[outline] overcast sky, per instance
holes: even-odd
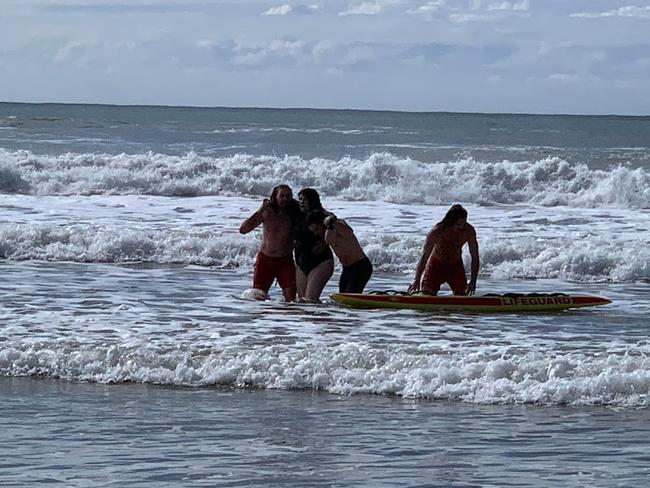
[[[609,0],[308,0],[304,2],[251,0],[0,0],[0,101],[46,101],[135,104],[389,109],[415,111],[650,114],[650,3]]]

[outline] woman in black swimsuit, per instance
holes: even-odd
[[[322,206],[318,192],[311,188],[304,188],[298,194],[301,214],[294,224],[295,258],[297,266],[296,273],[297,299],[312,302],[319,302],[321,292],[332,275],[334,270],[334,263],[332,251],[322,237],[318,237],[311,232],[307,226],[305,220],[306,214],[313,210],[324,210]]]

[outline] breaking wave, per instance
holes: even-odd
[[[569,352],[549,354],[541,351],[503,351],[495,350],[443,352],[425,348],[394,347],[380,350],[367,345],[349,344],[334,346],[318,346],[307,344],[290,347],[276,345],[252,349],[233,347],[220,351],[161,349],[150,346],[131,347],[116,345],[88,346],[62,340],[54,342],[43,341],[0,348],[0,374],[7,376],[42,376],[103,383],[131,382],[191,387],[214,386],[321,390],[338,394],[389,394],[413,398],[429,398],[488,404],[599,405],[645,407],[650,405],[650,361],[645,355]]]
[[[114,263],[145,262],[161,264],[192,264],[228,268],[244,266],[251,267],[259,246],[256,236],[241,236],[237,234],[179,228],[158,230],[75,224],[63,226],[52,224],[7,224],[0,227],[0,259]],[[585,237],[578,241],[570,237],[545,239],[527,236],[490,239],[481,244],[481,275],[499,279],[518,278],[534,279],[557,278],[573,281],[600,281],[623,282],[650,280],[650,248],[642,241],[613,241],[597,236]],[[420,256],[422,241],[421,237],[374,232],[370,234],[359,234],[360,242],[377,270],[388,272],[412,272]]]
[[[270,189],[279,182],[285,182],[296,188],[315,187],[324,195],[348,200],[405,203],[444,204],[454,201],[483,205],[524,203],[548,206],[650,208],[650,175],[646,170],[622,165],[606,170],[591,169],[584,163],[570,163],[555,156],[535,161],[486,163],[469,158],[446,162],[426,163],[385,153],[374,153],[364,159],[346,158],[335,160],[320,158],[306,159],[296,156],[255,156],[243,154],[216,158],[189,153],[181,157],[155,153],[133,154],[82,154],[70,153],[56,156],[38,155],[28,151],[11,152],[0,149],[0,192],[40,195],[146,194],[168,196],[233,195],[267,195]]]

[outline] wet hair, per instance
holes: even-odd
[[[320,196],[316,190],[311,188],[305,188],[300,190],[298,194],[299,196],[303,196],[309,203],[309,211],[318,210],[324,210],[320,200]]]
[[[280,190],[285,189],[289,190],[289,191],[293,196],[292,189],[286,184],[281,184],[274,187],[269,198],[272,207],[275,212],[279,211],[279,205],[277,200],[277,196]]]
[[[316,223],[320,224],[324,224],[324,221],[327,215],[323,210],[313,210],[308,212],[305,219],[306,223],[308,227],[312,224]]]
[[[452,205],[443,218],[438,224],[444,228],[448,228],[455,224],[458,220],[463,219],[467,219],[468,214],[466,209],[459,204]]]

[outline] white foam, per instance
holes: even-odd
[[[228,267],[251,267],[259,245],[256,238],[227,234],[181,229],[154,230],[139,228],[100,227],[91,225],[68,225],[63,227],[51,224],[33,225],[8,224],[0,227],[0,257],[6,259],[116,263],[149,262],[164,264],[194,264],[207,266]],[[580,241],[519,237],[496,240],[489,240],[481,246],[481,275],[498,279],[519,278],[557,278],[574,281],[607,281],[624,282],[650,279],[650,250],[644,242],[609,242],[591,236]],[[382,233],[367,234],[362,230],[359,234],[361,244],[377,270],[388,272],[411,272],[417,263],[423,239]],[[465,264],[469,267],[470,257],[465,256]]]
[[[259,205],[259,200],[237,197],[209,197],[175,198],[135,196],[51,197],[14,196],[5,196],[0,210],[0,259],[120,263],[143,262],[228,267],[251,267],[259,245],[259,229],[245,236],[238,233],[239,224]],[[499,207],[469,207],[470,220],[478,231],[481,259],[481,276],[499,279],[522,278],[556,278],[574,281],[603,281],[626,282],[650,279],[650,249],[645,236],[650,235],[650,214],[644,211],[591,210],[562,207],[503,206]],[[445,213],[447,206],[401,205],[372,202],[349,202],[327,199],[326,205],[350,223],[377,271],[412,273],[419,258],[426,233]],[[465,262],[468,269],[470,259],[466,254]]]
[[[249,300],[264,301],[269,299],[269,295],[262,290],[254,288],[250,288],[241,293],[241,298]]]
[[[526,352],[495,350],[445,352],[420,348],[391,347],[377,350],[368,345],[352,344],[329,346],[302,344],[296,347],[268,346],[248,350],[237,347],[207,353],[197,350],[157,348],[150,346],[81,346],[60,340],[55,342],[41,341],[19,347],[2,346],[0,350],[0,374],[13,376],[36,375],[105,383],[134,382],[182,386],[200,386],[215,385],[287,389],[317,389],[339,394],[390,394],[414,398],[431,398],[490,404],[596,405],[650,407],[650,365],[645,355],[594,353],[552,353],[530,350]]]
[[[439,163],[425,163],[384,153],[373,153],[365,159],[345,158],[334,160],[320,158],[306,159],[296,156],[254,156],[242,154],[229,157],[215,158],[189,153],[183,156],[173,156],[153,153],[139,154],[67,154],[56,156],[38,155],[28,151],[11,152],[0,149],[0,189],[5,192],[28,193],[37,195],[142,194],[173,196],[222,195],[264,195],[280,180],[296,188],[311,186],[317,188],[325,196],[351,200],[440,205],[455,201],[482,205],[523,203],[547,206],[650,208],[650,174],[644,169],[619,166],[610,170],[593,170],[583,163],[572,164],[558,158],[551,157],[537,161],[486,163],[469,158]]]
[[[63,227],[56,225],[19,225],[11,224],[0,227],[0,257],[13,260],[37,260],[116,263],[139,262],[153,262],[163,264],[194,264],[224,267],[237,266],[241,263],[250,264],[258,246],[254,241],[219,235],[214,236],[203,233],[171,232],[167,230],[121,229],[117,227],[98,227],[86,225],[71,225]]]

